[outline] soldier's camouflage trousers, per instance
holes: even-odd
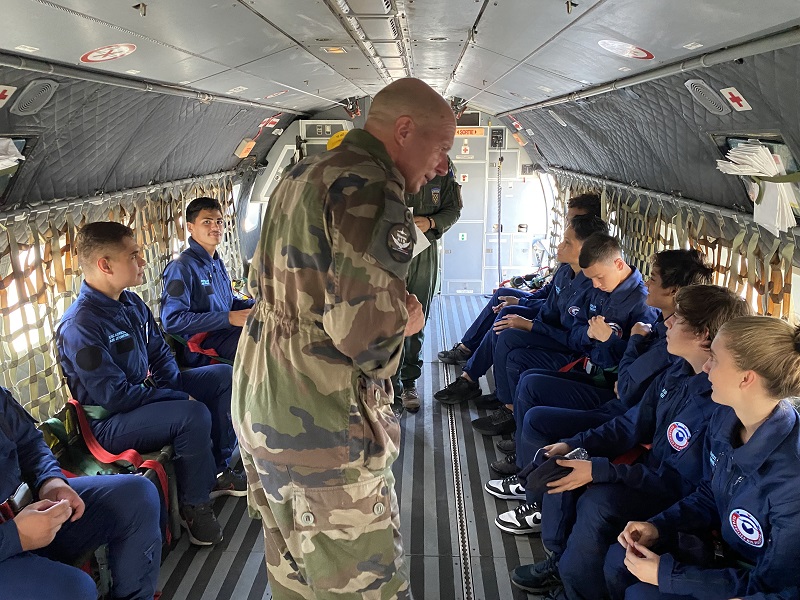
[[[391,468],[378,472],[347,468],[346,479],[352,483],[343,483],[345,477],[337,478],[335,472],[257,462],[242,448],[242,457],[248,480],[248,503],[260,513],[264,530],[267,571],[274,600],[318,599],[323,600],[367,600],[412,599],[399,529],[399,511]]]

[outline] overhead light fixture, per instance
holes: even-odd
[[[684,48],[689,50],[693,50],[698,49],[704,46],[704,45],[698,42],[692,42],[687,44],[683,45]]]
[[[335,2],[341,12],[346,15],[350,13],[351,9],[346,0],[335,0]]]
[[[563,127],[567,127],[568,125],[559,115],[552,110],[548,110],[549,113],[554,120]]]
[[[13,49],[17,50],[30,53],[36,52],[40,50],[39,48],[31,46],[25,45],[18,45]]]
[[[130,69],[131,70],[126,70],[125,73],[133,75],[139,74],[141,72],[140,70]]]
[[[341,47],[323,47],[321,48],[324,52],[332,54],[342,54],[347,53],[347,50],[343,47],[339,46]]]
[[[435,42],[448,41],[449,38],[445,37],[432,37],[427,39],[429,41]]]

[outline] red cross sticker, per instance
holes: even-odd
[[[720,92],[736,111],[746,111],[753,110],[751,106],[744,98],[735,87],[721,89]]]
[[[0,83],[0,107],[4,106],[15,92],[17,88],[12,86],[7,86]]]

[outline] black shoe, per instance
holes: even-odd
[[[452,349],[448,350],[440,351],[437,356],[440,362],[447,364],[462,365],[466,363],[471,355],[471,352],[460,348],[460,343],[456,343]]]
[[[448,386],[434,394],[435,399],[445,404],[456,404],[481,396],[481,391],[479,383],[469,381],[463,377],[458,377]]]
[[[404,409],[403,403],[401,397],[395,397],[391,406],[392,410],[394,414],[398,419],[403,415]]]
[[[238,497],[246,496],[247,490],[247,480],[244,471],[235,471],[230,468],[226,468],[222,473],[217,476],[217,483],[208,496],[213,499],[224,495]]]
[[[489,436],[500,435],[514,432],[516,428],[515,420],[513,412],[503,405],[488,416],[476,419],[472,421],[472,425],[475,430],[481,434]]]
[[[502,453],[506,455],[515,454],[516,450],[516,445],[515,440],[507,440],[499,440],[496,444],[497,449]]]
[[[492,393],[487,395],[483,395],[474,402],[475,407],[479,409],[492,410],[499,408],[502,404],[498,399],[495,393]]]
[[[541,510],[536,503],[524,503],[515,509],[500,514],[496,517],[495,522],[496,526],[503,531],[515,535],[527,535],[541,532],[542,522]]]
[[[501,459],[490,463],[490,468],[495,472],[503,476],[515,475],[520,471],[516,464],[516,454],[510,454]]]
[[[522,565],[513,570],[511,577],[511,581],[517,587],[525,591],[533,593],[541,593],[561,587],[561,581],[558,572],[558,565],[556,560],[550,556],[544,560],[533,564]]]
[[[210,503],[196,505],[184,505],[180,507],[180,514],[183,521],[183,526],[187,529],[190,541],[192,544],[205,546],[217,544],[223,540],[223,532]]]

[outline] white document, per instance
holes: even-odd
[[[8,168],[17,165],[19,161],[26,159],[17,149],[11,138],[0,138],[0,170]]]
[[[426,236],[419,227],[415,223],[416,237],[417,240],[414,246],[412,257],[415,257],[430,246],[430,242]]]

